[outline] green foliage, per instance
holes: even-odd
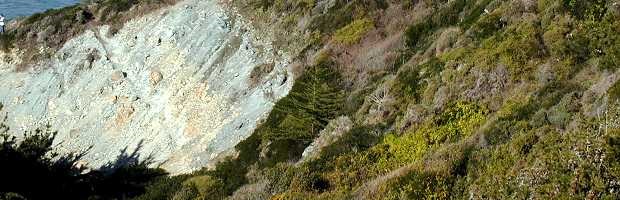
[[[197,192],[197,199],[224,199],[227,195],[225,191],[224,184],[221,180],[212,177],[207,175],[197,176],[188,179],[183,183],[184,187],[194,187]]]
[[[15,34],[11,32],[5,32],[4,34],[0,35],[0,50],[5,51],[3,52],[8,52],[14,47],[16,39],[15,38]]]
[[[620,65],[620,58],[618,58],[618,47],[620,47],[620,37],[617,33],[620,29],[620,23],[617,15],[610,12],[605,13],[606,9],[602,9],[594,14],[586,14],[591,17],[581,17],[576,20],[572,18],[565,17],[561,17],[551,23],[544,34],[545,43],[550,49],[553,56],[566,59],[573,61],[572,65],[579,65],[592,58],[600,58],[599,68],[603,69],[614,70]],[[579,7],[591,4],[595,7],[605,6],[601,1],[567,1],[564,3]],[[580,12],[591,12],[584,8],[579,8]],[[593,4],[602,4],[597,6]]]
[[[336,74],[329,67],[329,63],[321,63],[307,69],[303,76],[298,79],[289,95],[278,102],[275,107],[275,111],[267,121],[270,126],[270,131],[265,133],[263,137],[270,140],[286,139],[301,140],[307,141],[311,139],[332,119],[338,114],[341,107],[343,98],[339,90],[332,81],[336,78]]]
[[[478,105],[463,102],[459,102],[447,108],[440,116],[439,114],[432,122],[410,132],[406,132],[403,136],[389,135],[385,138],[384,142],[387,146],[389,154],[379,160],[380,168],[389,168],[393,169],[398,166],[417,161],[423,157],[428,151],[441,145],[446,142],[455,142],[472,134],[474,130],[484,122],[486,118],[486,110]]]
[[[338,80],[328,56],[319,56],[319,65],[310,67],[297,81],[290,94],[278,102],[266,121],[248,138],[236,146],[240,156],[222,163],[213,171],[202,171],[191,176],[209,177],[204,190],[229,195],[243,184],[268,182],[265,193],[275,194],[271,199],[350,199],[368,190],[372,195],[367,199],[512,199],[617,198],[619,189],[613,181],[618,177],[618,134],[612,130],[603,132],[592,127],[604,127],[582,113],[586,108],[584,91],[593,85],[581,82],[595,72],[580,73],[591,65],[598,65],[602,70],[614,71],[618,65],[618,20],[606,1],[539,0],[537,9],[523,2],[482,0],[476,1],[457,0],[453,1],[424,0],[432,14],[410,25],[404,35],[406,49],[395,55],[394,70],[374,74],[365,88],[355,88],[355,92],[348,94],[347,105],[343,106]],[[368,10],[379,7],[380,2],[369,0],[338,1],[324,13],[312,13],[309,8],[311,1],[260,1],[263,11],[276,11],[287,14],[287,23],[295,26],[301,16],[310,15],[309,32],[317,36],[333,34],[334,41],[355,45],[372,26],[382,31],[382,18]],[[416,122],[400,130],[389,119],[380,127],[357,124],[340,138],[323,149],[318,159],[296,164],[291,164],[331,118],[343,114],[356,113],[366,96],[383,84],[387,84],[390,93],[396,100],[398,119],[415,118]],[[454,49],[435,56],[431,45],[442,29],[456,27],[462,30]],[[450,95],[444,107],[431,107],[425,103],[435,100],[434,90],[442,85]],[[472,99],[463,92],[473,87],[484,89],[491,86],[492,94]],[[182,195],[198,197],[201,189],[185,183]],[[616,83],[608,91],[611,103],[620,98],[620,84]],[[411,106],[430,107],[423,113],[410,113]],[[509,74],[495,73],[495,69],[507,69]],[[382,78],[393,72],[395,79]],[[369,19],[378,19],[376,27]],[[415,5],[409,1],[400,5]]]
[[[571,92],[579,91],[583,91],[585,89],[580,86],[576,84],[571,82],[564,81],[556,82],[552,82],[546,85],[542,88],[535,92],[536,98],[535,102],[537,102],[543,108],[547,109],[560,102],[561,99],[567,94]]]
[[[474,104],[461,102],[453,105],[446,109],[445,114],[438,116],[421,127],[412,129],[403,135],[389,134],[382,141],[375,144],[377,136],[372,137],[372,129],[361,127],[353,129],[338,141],[328,147],[323,151],[320,159],[309,162],[302,166],[311,172],[322,172],[321,179],[329,183],[331,191],[349,191],[375,176],[392,171],[400,167],[412,164],[423,159],[427,153],[445,143],[453,143],[472,134],[476,127],[483,123],[485,119],[485,109]]]
[[[513,28],[509,28],[503,35],[503,39],[498,45],[496,53],[502,63],[507,64],[512,74],[517,75],[530,74],[533,69],[529,68],[528,62],[540,57],[542,53],[541,49],[542,45],[538,40],[539,28],[534,24],[529,22],[525,22]]]
[[[343,44],[350,45],[358,43],[363,36],[369,31],[373,28],[374,24],[372,20],[367,18],[362,18],[364,19],[359,19],[355,20],[348,25],[340,29],[335,32],[334,37],[335,41]]]
[[[511,139],[515,134],[532,129],[531,123],[528,123],[528,119],[532,118],[541,109],[541,105],[537,98],[529,96],[518,96],[513,98],[512,98],[505,101],[502,106],[496,113],[497,119],[488,125],[484,132],[485,142],[491,145],[495,145],[502,144]],[[539,124],[541,125],[549,122],[546,118],[547,114],[543,112],[543,119],[539,119],[535,124]]]
[[[572,55],[571,51],[578,53],[583,50],[571,48],[571,40],[566,40],[566,36],[571,32],[570,21],[568,18],[563,17],[554,22],[547,27],[546,31],[543,36],[546,45],[550,50],[552,56],[562,58]]]
[[[542,51],[543,43],[540,39],[540,28],[533,22],[524,21],[518,24],[506,27],[503,31],[492,36],[482,41],[480,48],[476,49],[472,56],[467,58],[471,64],[489,68],[496,67],[498,62],[506,65],[514,80],[523,79],[530,79],[535,66],[538,61],[545,56],[545,51]]]
[[[455,1],[449,1],[448,3],[440,4],[436,4],[435,7],[437,7],[431,16],[423,20],[408,27],[405,31],[405,44],[410,49],[423,49],[430,38],[429,36],[433,34],[435,31],[445,27],[459,25],[465,28],[469,28],[480,16],[483,12],[484,8],[492,1],[488,0],[484,0],[477,4],[472,5],[472,4],[465,0],[457,0]],[[473,7],[470,12],[466,12],[465,18],[460,15],[467,9],[467,7]],[[438,3],[433,0],[431,4]]]
[[[320,55],[316,66],[310,66],[296,82],[288,96],[277,102],[272,112],[253,134],[237,145],[238,157],[224,159],[214,170],[202,170],[189,175],[161,178],[148,187],[141,199],[223,199],[245,184],[266,184],[263,193],[275,195],[271,199],[353,199],[367,191],[373,195],[367,199],[515,199],[618,198],[620,169],[619,130],[600,130],[608,125],[590,116],[585,90],[592,87],[588,81],[595,82],[604,76],[592,66],[612,72],[620,65],[620,23],[609,1],[539,0],[536,9],[532,2],[510,1],[425,0],[419,4],[415,1],[396,2],[411,8],[415,5],[428,6],[430,15],[410,25],[404,32],[405,48],[395,56],[394,71],[386,70],[369,75],[366,88],[353,88],[354,93],[344,93],[339,84],[341,79],[328,55]],[[355,44],[373,27],[388,35],[399,30],[389,30],[393,24],[383,24],[391,13],[376,11],[393,6],[394,2],[375,0],[335,1],[333,5],[322,7],[314,1],[253,0],[248,3],[249,7],[257,8],[259,16],[282,16],[287,29],[297,25],[302,16],[307,20],[309,51],[319,48],[322,38],[332,34],[334,41],[348,45]],[[396,101],[398,119],[416,121],[407,127],[398,127],[389,119],[380,126],[363,125],[363,113],[350,118],[358,123],[333,143],[322,149],[319,158],[299,164],[292,164],[329,121],[338,115],[355,113],[368,94],[385,84]],[[460,29],[453,49],[435,57],[431,45],[445,27]],[[123,16],[114,14],[128,11],[139,1],[114,0],[107,3],[105,15],[112,21]],[[449,94],[445,107],[426,104],[437,99],[434,91],[440,86]],[[620,99],[620,83],[615,83],[607,92],[612,103]],[[490,93],[479,98],[468,97],[465,91],[474,87]],[[410,107],[424,107],[423,113],[411,112]],[[507,69],[510,75],[496,74],[495,69]],[[338,53],[343,47],[330,47]],[[342,55],[333,55],[339,63]],[[386,75],[395,75],[394,79],[383,78]]]
[[[338,79],[338,74],[331,69],[331,62],[325,61],[308,68],[302,77],[297,80],[288,96],[282,99],[275,105],[274,110],[270,115],[264,125],[258,130],[262,136],[262,140],[270,142],[270,150],[267,162],[271,165],[277,162],[298,158],[305,147],[331,119],[335,118],[340,112],[342,108],[343,98],[342,93],[334,80]]]
[[[429,21],[422,21],[424,22],[420,22],[408,27],[405,31],[405,43],[407,47],[412,49],[418,46],[418,44],[422,42],[420,40],[426,36],[431,32],[435,30],[433,24]]]
[[[448,174],[429,172],[419,172],[415,171],[397,179],[396,183],[392,183],[392,187],[384,197],[384,199],[391,199],[395,200],[402,199],[450,199],[450,195],[452,184],[453,184],[451,178]]]
[[[342,27],[343,27],[350,23],[354,20],[353,14],[355,9],[354,4],[346,4],[346,2],[336,2],[336,4],[331,11],[323,15],[319,15],[311,21],[309,27],[311,30],[315,30],[323,33],[330,34]]]
[[[620,100],[620,81],[616,81],[608,90],[607,93],[609,96],[609,100],[613,101],[617,101]]]
[[[496,11],[486,15],[482,16],[479,20],[475,21],[472,20],[473,25],[472,25],[470,30],[472,37],[478,40],[482,40],[488,37],[493,35],[499,31],[507,25],[501,18],[501,12]]]
[[[473,188],[480,189],[477,197],[495,198],[518,197],[518,198],[530,196],[539,198],[583,198],[587,196],[612,197],[617,195],[607,193],[611,186],[607,179],[618,176],[607,170],[612,165],[606,162],[602,163],[594,160],[599,150],[588,150],[592,149],[603,149],[603,144],[593,133],[577,132],[571,132],[567,134],[561,134],[549,128],[544,128],[521,134],[510,143],[492,149],[482,150],[474,156],[472,169],[477,169],[475,173],[470,174],[470,178],[478,177],[473,183]],[[517,177],[529,177],[521,184],[517,184]]]
[[[587,1],[577,0],[562,0],[563,5],[566,10],[572,15],[580,19],[584,19],[599,20],[606,14],[607,10],[606,4],[608,0],[591,0]]]
[[[401,70],[398,74],[391,88],[393,94],[398,97],[404,102],[408,102],[410,100],[419,100],[422,93],[427,85],[427,81],[423,81],[426,79],[429,79],[438,75],[443,69],[445,63],[436,57],[432,57],[432,58],[425,62],[419,65],[407,68],[407,70]]]
[[[460,24],[461,27],[466,28],[470,27],[472,24],[481,22],[484,24],[482,27],[487,30],[483,32],[486,34],[492,31],[492,29],[497,29],[501,28],[500,19],[498,16],[499,12],[494,12],[489,15],[483,15],[485,9],[493,0],[482,0],[472,8],[470,12],[463,20]],[[465,0],[462,4],[466,4]],[[496,19],[498,21],[492,21]],[[481,16],[483,16],[482,18],[481,20]]]
[[[233,193],[236,189],[247,182],[247,178],[244,176],[247,172],[249,165],[245,165],[237,160],[228,159],[222,162],[221,162],[216,165],[216,170],[210,171],[203,173],[197,173],[200,174],[205,174],[210,176],[209,178],[210,184],[217,184],[217,190],[208,192],[217,192],[223,195],[229,195]],[[198,191],[203,190],[202,188]]]
[[[356,126],[342,136],[335,142],[324,148],[321,152],[321,156],[324,158],[330,158],[344,154],[356,151],[363,151],[372,147],[381,141],[381,136],[377,135],[377,133],[382,131],[382,127],[378,127]]]
[[[614,70],[620,67],[620,35],[617,34],[620,29],[620,22],[618,17],[608,14],[600,21],[586,21],[584,24],[586,35],[585,36],[588,40],[588,48],[593,56],[600,57],[601,61],[599,67],[600,69]]]
[[[398,94],[402,96],[406,99],[419,99],[421,91],[424,85],[421,79],[419,69],[412,69],[408,70],[402,70],[397,76],[397,78],[394,84],[391,88],[392,88],[393,93]]]
[[[175,194],[184,189],[183,188],[182,182],[187,178],[186,175],[181,175],[179,176],[165,176],[159,177],[152,181],[146,188],[144,194],[139,195],[133,199],[140,200],[165,200],[172,199]]]

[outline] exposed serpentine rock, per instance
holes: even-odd
[[[5,107],[13,133],[34,129],[48,124],[59,131],[55,143],[62,151],[74,151],[92,148],[85,159],[89,166],[96,167],[115,159],[121,150],[126,148],[130,152],[140,146],[139,153],[144,157],[150,155],[166,169],[175,174],[189,172],[204,166],[219,153],[231,148],[255,129],[257,122],[268,114],[276,100],[286,95],[292,86],[293,76],[288,69],[289,56],[271,48],[269,39],[258,40],[252,28],[244,23],[242,18],[226,10],[214,0],[187,0],[176,5],[129,22],[115,36],[107,37],[107,26],[94,28],[66,43],[51,59],[42,62],[27,72],[14,72],[16,55],[0,54],[0,101]],[[257,84],[250,84],[250,76],[254,67],[275,62],[274,69],[264,73]]]

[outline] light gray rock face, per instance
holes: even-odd
[[[4,111],[9,115],[8,123],[14,134],[48,125],[59,132],[54,144],[63,151],[77,151],[92,148],[84,161],[91,167],[100,166],[116,158],[125,147],[130,152],[140,146],[140,154],[144,157],[150,155],[166,169],[174,174],[189,172],[204,166],[219,153],[231,148],[243,139],[249,136],[259,121],[269,113],[275,101],[286,95],[292,86],[294,78],[287,68],[290,56],[272,49],[268,38],[257,39],[257,33],[239,17],[226,10],[214,0],[187,0],[174,6],[129,22],[115,35],[108,38],[106,26],[92,29],[66,43],[50,60],[44,61],[27,72],[14,72],[15,64],[9,59],[0,60],[0,102],[5,105]],[[262,74],[258,83],[251,85],[250,75],[255,67],[266,64],[275,64],[273,70]],[[18,54],[0,54],[1,58],[18,58]]]

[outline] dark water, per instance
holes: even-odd
[[[3,14],[9,19],[19,16],[27,16],[38,12],[42,12],[51,8],[58,8],[76,4],[80,2],[80,0],[0,0],[0,13]]]

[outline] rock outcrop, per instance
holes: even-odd
[[[231,148],[254,131],[258,121],[267,116],[275,101],[289,93],[294,78],[288,69],[289,57],[285,52],[278,52],[272,48],[269,38],[257,39],[255,30],[244,22],[243,18],[225,9],[214,0],[188,0],[129,22],[114,36],[107,36],[108,26],[96,27],[69,41],[49,59],[41,62],[26,72],[14,72],[20,54],[0,54],[0,102],[9,116],[8,124],[12,127],[15,134],[47,125],[59,131],[55,142],[57,147],[63,151],[76,151],[90,149],[84,160],[90,167],[97,167],[116,158],[120,151],[138,149],[143,158],[151,156],[166,169],[174,174],[189,172],[204,166],[221,152]],[[255,67],[274,63],[274,69],[259,75],[259,81],[252,72]]]

